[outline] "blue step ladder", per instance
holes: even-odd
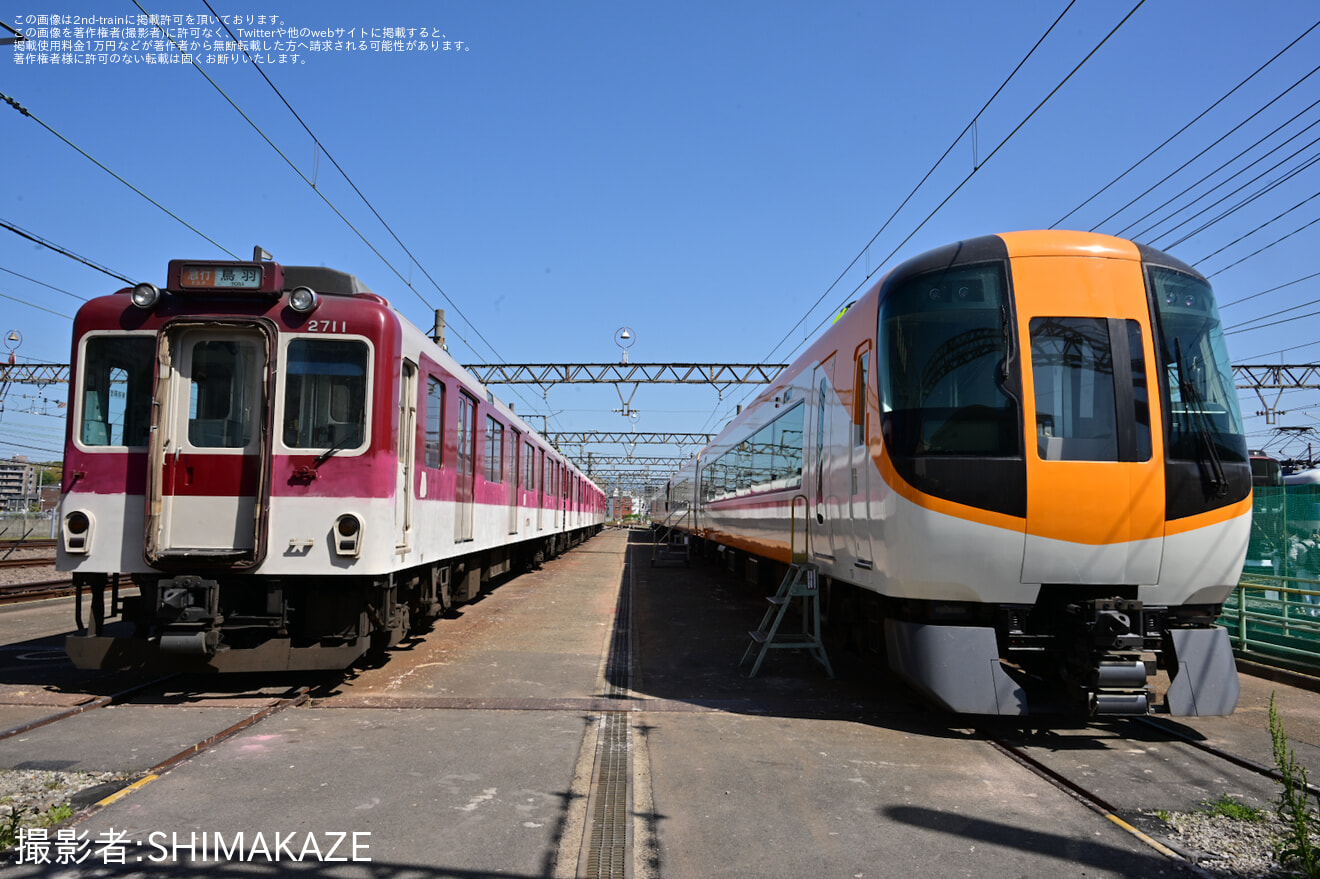
[[[768,651],[772,649],[806,649],[825,669],[829,677],[833,679],[833,672],[821,638],[821,618],[817,568],[812,563],[796,563],[791,565],[775,596],[767,599],[770,604],[758,629],[749,631],[750,642],[739,665],[743,665],[759,646],[759,652],[748,677],[756,676]],[[780,633],[779,629],[790,606],[795,599],[801,599],[801,632]]]

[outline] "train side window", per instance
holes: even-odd
[[[522,486],[523,490],[534,491],[535,462],[534,448],[530,442],[524,443]]]
[[[438,469],[442,466],[444,404],[444,383],[434,377],[428,377],[424,443],[425,451],[424,465],[428,468]]]
[[[283,439],[285,446],[292,448],[350,450],[361,446],[365,439],[366,392],[368,385],[368,346],[362,341],[295,338],[290,342],[287,349]]]
[[[486,482],[503,483],[504,433],[504,426],[491,416],[487,416],[486,429],[485,472]]]
[[[155,335],[129,336],[91,336],[86,341],[79,375],[81,408],[78,435],[83,445],[98,447],[142,447],[148,445],[156,350]]]

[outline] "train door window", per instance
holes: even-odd
[[[288,448],[349,450],[361,447],[366,438],[365,425],[367,402],[369,348],[365,342],[353,340],[295,338],[289,342],[286,355],[283,442]]]
[[[78,438],[84,446],[105,447],[139,447],[148,445],[156,351],[155,335],[121,336],[89,336],[85,343],[79,371],[80,394],[77,398],[80,402]]]
[[[535,467],[535,461],[534,448],[530,442],[524,443],[522,488],[527,491],[534,491]]]
[[[459,393],[457,408],[457,449],[456,460],[457,482],[457,513],[455,517],[455,539],[459,541],[471,540],[473,536],[473,507],[475,496],[475,472],[476,440],[474,422],[477,405],[475,400],[464,393]]]
[[[869,349],[858,356],[856,362],[853,408],[853,446],[862,446],[866,444],[866,419],[867,385],[869,378]]]
[[[426,467],[436,469],[441,467],[443,442],[444,397],[445,385],[435,377],[428,377],[424,442],[425,450],[425,458],[424,463]]]
[[[415,453],[417,410],[417,366],[412,362],[404,361],[402,365],[400,392],[397,459],[396,508],[396,522],[402,529],[402,540],[398,545],[402,548],[409,547],[412,524],[414,485],[413,473]]]
[[[518,485],[520,474],[519,457],[522,449],[521,434],[516,429],[512,429],[509,447],[508,476],[509,534],[517,534],[519,519],[519,504]]]
[[[1032,318],[1030,326],[1036,409],[1036,435],[1038,452],[1042,460],[1119,461],[1114,368],[1108,321],[1100,318]]]
[[[494,483],[503,483],[504,435],[504,425],[489,415],[486,420],[486,445],[485,477],[487,482]]]
[[[194,447],[209,448],[246,448],[253,439],[262,408],[256,398],[260,396],[259,351],[256,342],[230,339],[200,339],[193,344],[191,351],[189,386],[188,442]]]
[[[1135,461],[1150,461],[1152,450],[1149,392],[1140,324],[1134,320],[1126,320],[1128,348],[1132,380],[1135,433]]]

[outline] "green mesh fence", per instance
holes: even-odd
[[[1235,651],[1243,657],[1308,671],[1320,671],[1320,485],[1292,485],[1279,487],[1255,487],[1254,492],[1252,533],[1239,587],[1227,601],[1218,622],[1229,630]]]

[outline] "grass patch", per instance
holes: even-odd
[[[1258,822],[1265,819],[1265,812],[1258,808],[1246,804],[1227,794],[1223,794],[1219,799],[1212,801],[1206,801],[1204,805],[1208,814],[1237,821]]]

